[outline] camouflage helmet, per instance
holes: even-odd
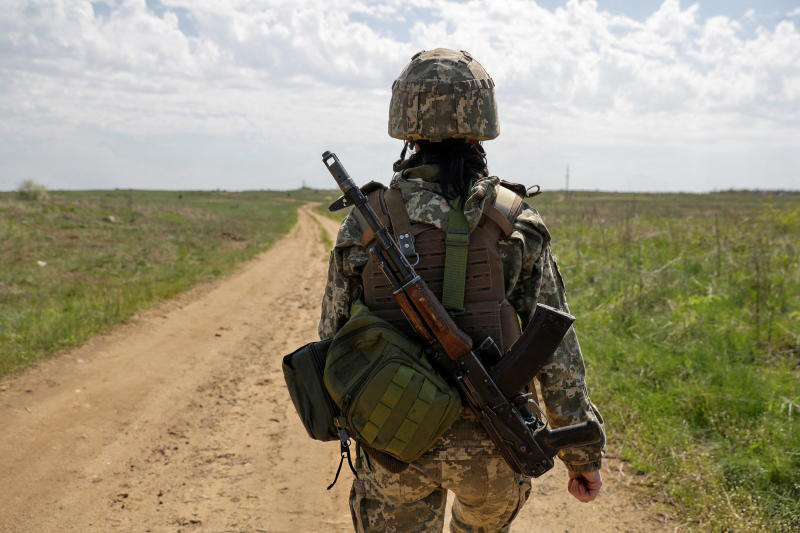
[[[391,137],[406,140],[426,140],[438,142],[448,138],[463,138],[473,140],[489,140],[498,136],[499,130],[496,101],[494,95],[494,82],[481,65],[468,52],[438,48],[416,53],[393,84],[389,115],[388,132]]]

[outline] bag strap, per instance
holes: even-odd
[[[442,297],[441,301],[446,309],[454,311],[463,311],[469,241],[470,237],[469,230],[469,225],[463,211],[463,199],[459,198],[453,201],[448,217],[445,245],[445,254]]]

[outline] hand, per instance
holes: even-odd
[[[568,487],[568,492],[581,502],[587,503],[592,501],[597,497],[602,485],[601,475],[599,470],[581,473],[568,471],[569,478]]]

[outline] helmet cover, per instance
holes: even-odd
[[[499,128],[493,81],[482,66],[467,52],[438,48],[416,53],[393,84],[389,115],[388,132],[391,137],[406,140],[426,140],[438,142],[448,138],[462,138],[472,140],[488,140],[499,136]]]

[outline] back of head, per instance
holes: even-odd
[[[407,160],[398,160],[394,167],[396,171],[424,164],[433,164],[439,167],[439,182],[442,194],[449,203],[459,197],[464,201],[468,196],[470,187],[477,180],[488,175],[485,153],[479,143],[462,139],[449,138],[439,142],[433,142],[424,140],[416,141],[416,152]]]
[[[442,48],[416,53],[393,84],[389,115],[388,131],[390,136],[403,140],[424,140],[438,142],[447,139],[464,139],[477,141],[493,139],[499,135],[499,128],[493,81],[482,66],[469,53]]]

